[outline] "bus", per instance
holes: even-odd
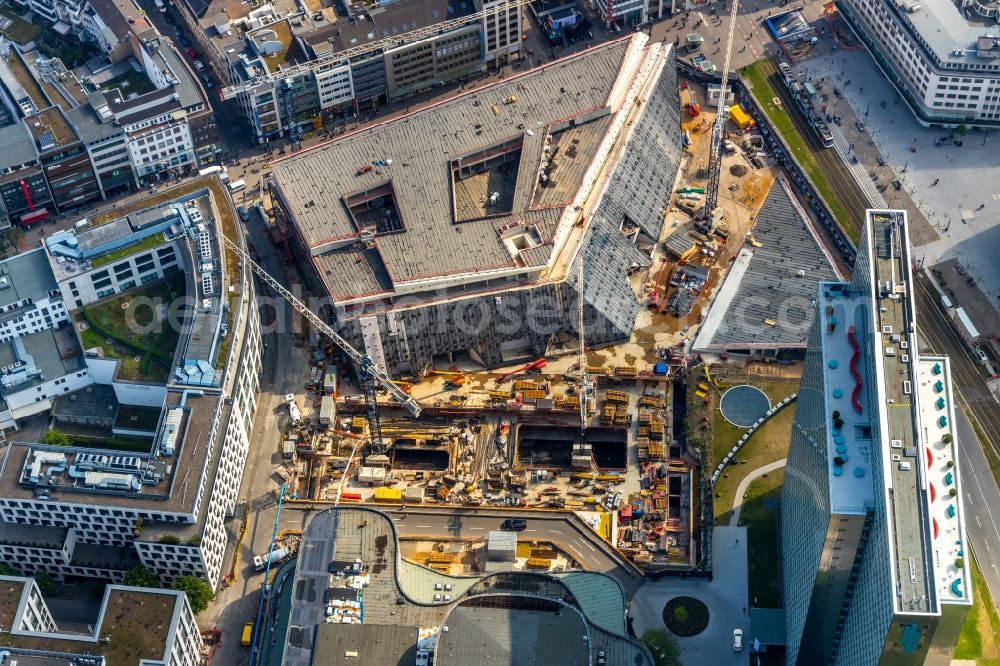
[[[229,188],[232,193],[238,192],[243,190],[246,188],[246,184],[244,180],[241,179],[236,181],[229,183]]]
[[[214,174],[218,174],[223,181],[227,183],[229,179],[227,169],[223,166],[216,165],[208,167],[199,170],[199,176],[204,176]]]
[[[250,646],[252,643],[252,639],[254,624],[253,622],[246,622],[243,628],[241,643],[244,646]]]

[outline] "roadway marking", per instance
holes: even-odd
[[[472,530],[476,530],[481,531],[485,529],[486,528],[480,527],[471,527],[468,529]]]
[[[539,530],[533,529],[528,529],[524,531],[527,532],[536,532]]]
[[[431,528],[431,526],[429,525],[417,525],[414,527],[419,528]]]

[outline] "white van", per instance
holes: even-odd
[[[246,187],[246,182],[242,179],[240,179],[229,183],[229,188],[231,192],[235,193],[244,190]]]
[[[227,170],[224,166],[215,165],[201,169],[198,172],[200,176],[204,176],[214,174],[218,174],[223,182],[228,182],[229,178]]]

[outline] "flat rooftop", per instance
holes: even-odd
[[[40,301],[49,297],[58,287],[50,269],[47,256],[42,248],[37,248],[0,261],[0,309],[25,300]]]
[[[745,246],[739,253],[719,291],[693,345],[695,351],[708,350],[781,348],[804,348],[815,312],[811,304],[815,297],[818,283],[840,279],[832,259],[816,235],[808,217],[795,200],[784,177],[778,176],[757,216],[752,232],[762,247]]]
[[[607,125],[598,121],[627,101],[612,95],[631,83],[647,63],[640,55],[644,43],[624,38],[595,47],[493,85],[468,92],[417,111],[272,162],[272,185],[290,212],[294,224],[312,254],[318,274],[335,300],[369,299],[381,294],[421,290],[434,278],[464,275],[482,281],[486,272],[508,275],[535,273],[550,260],[556,226],[581,184],[552,201],[533,202],[541,186],[538,172],[547,136],[575,124],[579,133],[603,137],[606,142],[579,141],[589,166],[607,144]],[[516,140],[520,142],[520,157],[506,187],[512,188],[510,211],[458,223],[453,192],[453,171],[456,165],[471,166],[478,157]],[[357,212],[383,203],[391,195],[399,223],[382,231],[358,220]],[[364,229],[375,232],[372,242],[358,242]],[[532,231],[516,242],[509,242],[517,229]]]
[[[74,332],[68,328],[44,330],[5,342],[0,342],[0,368],[18,366],[11,371],[2,374],[2,391],[4,395],[11,395],[81,370],[85,367],[81,348]]]
[[[49,107],[53,102],[48,100],[24,61],[14,47],[10,46],[6,51],[5,56],[6,64],[16,83],[34,106],[36,111]],[[11,89],[11,94],[15,96],[15,103],[21,101],[16,98],[21,91]]]
[[[849,284],[836,282],[819,284],[818,316],[822,333],[824,384],[828,391],[824,397],[830,428],[827,433],[828,465],[831,514],[863,515],[872,502],[874,495],[871,460],[873,438],[877,436],[878,417],[869,413],[870,395],[875,388],[854,379],[854,373],[863,371],[863,358],[858,350],[864,341],[859,329],[851,323],[867,308],[868,299],[862,291]],[[843,420],[842,428],[836,428],[833,424],[835,416]]]
[[[149,454],[68,447],[51,447],[37,444],[13,443],[0,454],[0,496],[17,500],[35,499],[38,488],[48,489],[49,501],[140,508],[155,511],[185,513],[191,511],[204,475],[213,479],[221,454],[221,438],[217,438],[215,449],[209,450],[207,446],[217,418],[222,422],[229,412],[225,409],[219,414],[220,395],[187,395],[173,455],[153,457]],[[81,464],[80,455],[89,456],[101,455],[125,459],[116,464],[110,460],[92,465],[96,474],[111,475],[90,477],[89,485],[69,476],[70,466]],[[143,485],[141,493],[134,492],[131,480],[122,476],[141,475],[148,469],[148,475],[160,477],[158,482]],[[169,391],[166,400],[167,408],[180,407],[182,392]],[[30,482],[34,464],[38,465],[36,477],[46,481],[37,483]],[[153,442],[160,441],[161,430]],[[144,527],[143,538],[150,536]],[[161,421],[161,429],[167,426]]]
[[[52,106],[32,116],[27,117],[24,121],[33,137],[40,152],[52,150],[72,144],[79,140],[74,130],[67,120],[59,107]]]
[[[289,21],[285,19],[246,33],[247,39],[254,43],[261,54],[261,59],[270,73],[275,73],[285,66],[303,62],[307,59],[298,47],[298,43],[294,38]]]
[[[970,605],[974,602],[970,560],[966,538],[961,472],[957,451],[959,444],[955,425],[955,405],[951,379],[950,361],[947,357],[921,355],[917,365],[918,393],[920,409],[920,425],[925,435],[927,481],[930,498],[932,530],[935,558],[935,583],[938,597],[942,603]],[[963,558],[963,567],[955,568],[957,558]]]
[[[97,618],[92,622],[93,634],[81,634],[28,632],[20,629],[19,613],[28,602],[28,578],[0,576],[0,626],[4,626],[4,648],[16,653],[20,650],[45,651],[49,653],[73,655],[103,655],[107,666],[133,666],[143,660],[169,661],[168,644],[176,627],[182,607],[181,593],[119,586],[107,586]]]
[[[585,624],[596,649],[605,649],[613,663],[648,664],[646,651],[627,637],[624,620],[624,596],[618,583],[600,573],[576,572],[555,575],[521,572],[460,578],[449,576],[398,558],[398,544],[388,516],[372,509],[339,507],[314,514],[305,530],[296,563],[295,578],[282,663],[287,666],[340,664],[342,651],[358,644],[360,663],[396,664],[409,655],[403,638],[416,635],[414,628],[432,629],[449,624],[449,634],[464,634],[453,629],[452,616],[476,624],[468,629],[489,633],[496,623],[478,621],[475,614],[459,608],[497,590],[534,595],[534,600],[515,596],[508,606],[515,613],[485,614],[498,622],[506,618],[517,621],[518,636],[497,638],[513,653],[533,655],[541,663],[557,663],[559,657],[541,659],[559,643],[548,631],[549,644],[542,640],[542,632],[531,623],[540,608],[548,613],[539,626],[546,631],[560,627],[579,637]],[[354,574],[334,573],[359,561],[366,584],[363,589],[364,611],[362,624],[327,624],[326,598],[353,599],[356,594]],[[448,663],[480,663],[465,657],[476,649],[477,640],[458,635],[453,650],[457,658]],[[565,612],[561,618],[552,614],[554,600],[572,604],[583,613]],[[535,605],[519,613],[519,599]],[[536,640],[517,647],[518,637]],[[321,646],[337,649],[320,651]],[[384,661],[370,661],[377,656]]]
[[[885,479],[886,506],[889,512],[890,550],[894,555],[892,565],[895,577],[896,603],[901,612],[934,612],[937,608],[937,597],[934,579],[930,516],[923,460],[925,448],[920,426],[917,396],[913,389],[918,383],[915,369],[917,358],[909,238],[905,211],[887,210],[868,210],[866,214],[866,239],[872,270],[875,309],[873,313],[875,330],[866,342],[875,362],[879,385],[878,390],[882,424],[882,462]]]
[[[995,28],[986,28],[965,18],[960,8],[948,0],[910,0],[919,8],[913,12],[906,11],[905,3],[886,3],[886,7],[917,32],[934,54],[942,61],[959,65],[968,64],[997,64],[995,45],[988,47],[993,52],[990,57],[981,57],[977,48],[980,44],[980,38],[986,35],[997,35],[999,31]]]

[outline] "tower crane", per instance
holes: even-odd
[[[324,334],[352,360],[359,369],[359,380],[363,392],[370,439],[370,453],[378,455],[385,453],[386,449],[383,442],[377,404],[377,386],[384,389],[414,417],[418,417],[422,410],[420,403],[392,381],[386,372],[379,367],[370,355],[361,353],[327,324],[320,316],[313,312],[258,264],[234,241],[220,232],[218,235],[224,245],[243,259],[250,270],[288,302],[294,310],[308,320],[318,330]]]
[[[700,215],[698,226],[699,230],[706,231],[713,230],[721,217],[721,211],[717,209],[720,183],[723,136],[728,108],[727,100],[728,96],[728,79],[730,68],[730,62],[736,23],[739,0],[731,0],[732,2],[726,48],[717,109],[717,115],[713,124],[710,144],[709,167],[709,182],[706,190],[705,203]]]
[[[590,389],[589,380],[586,369],[584,313],[584,265],[583,257],[581,254],[578,278],[578,332],[579,348],[578,353],[579,359],[580,384],[578,394],[580,406],[580,425],[581,443],[585,435],[587,412],[587,400]]]
[[[443,21],[379,40],[340,51],[322,54],[315,59],[304,63],[293,65],[271,73],[264,74],[223,89],[220,95],[221,101],[227,101],[258,86],[296,77],[312,72],[321,72],[340,62],[349,61],[374,52],[383,51],[439,34],[477,22],[486,17],[508,13],[512,10],[521,8],[530,4],[532,0],[510,0],[504,3],[499,3],[481,11],[455,19]]]

